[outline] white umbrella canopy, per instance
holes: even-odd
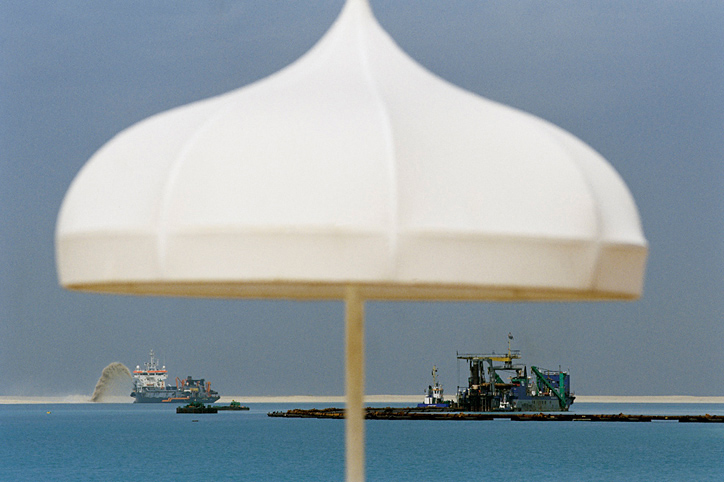
[[[153,116],[117,134],[88,161],[69,188],[59,214],[56,232],[57,265],[61,285],[85,291],[163,295],[347,300],[348,479],[362,479],[363,307],[364,299],[521,300],[634,299],[641,295],[647,251],[635,202],[625,184],[607,161],[579,139],[544,120],[464,91],[428,72],[405,54],[377,23],[366,0],[348,0],[332,28],[305,56],[272,76],[240,89]]]
[[[634,200],[616,172],[600,155],[575,137],[546,121],[466,92],[433,75],[409,58],[379,26],[365,0],[350,0],[329,32],[303,58],[268,78],[232,92],[155,115],[121,132],[100,149],[81,170],[64,199],[57,225],[57,258],[60,283],[75,289],[116,292],[250,297],[339,298],[348,283],[363,285],[378,299],[575,299],[636,298],[641,291],[647,249]]]

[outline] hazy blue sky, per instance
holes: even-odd
[[[406,52],[441,77],[486,97],[523,109],[560,125],[598,150],[621,173],[637,202],[651,250],[642,300],[624,303],[367,303],[367,394],[415,394],[426,388],[433,363],[448,394],[467,378],[465,366],[456,364],[455,352],[504,351],[508,331],[527,362],[550,368],[570,368],[575,392],[588,395],[724,395],[724,17],[724,1],[639,1],[513,2],[405,0],[371,0],[378,20]],[[154,113],[237,88],[264,77],[295,60],[317,41],[339,13],[343,0],[299,1],[25,1],[0,0],[0,377],[0,395],[90,394],[103,367],[116,360],[132,367],[146,360],[151,347],[169,367],[171,377],[204,376],[224,395],[343,394],[343,303],[140,298],[72,293],[59,288],[56,280],[53,236],[58,209],[71,180],[90,156],[118,131]]]

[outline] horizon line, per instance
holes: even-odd
[[[720,403],[724,404],[724,396],[661,395],[648,396],[640,395],[615,396],[610,395],[576,395],[576,402],[581,403]],[[222,404],[234,401],[245,403],[345,403],[345,395],[327,396],[304,395],[253,396],[222,396],[217,402]],[[130,397],[121,397],[115,396],[109,397],[108,402],[91,402],[89,395],[39,396],[24,396],[0,396],[0,405],[7,404],[49,404],[106,403],[133,403]],[[384,394],[382,395],[365,395],[365,403],[422,403],[422,395],[398,395]]]

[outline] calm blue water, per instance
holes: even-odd
[[[310,408],[314,405],[252,404],[249,412],[221,412],[207,415],[175,414],[174,407],[125,404],[66,404],[58,405],[0,405],[0,481],[242,481],[246,480],[337,481],[344,479],[344,423],[338,420],[268,418],[266,412],[296,408]],[[367,421],[367,481],[551,480],[569,481],[724,481],[724,424],[550,422],[498,421]],[[574,404],[577,413],[681,414],[724,414],[724,405],[688,404]]]

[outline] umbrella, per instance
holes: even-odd
[[[120,132],[92,156],[73,181],[63,201],[56,226],[56,256],[60,283],[69,289],[112,293],[243,298],[340,299],[346,302],[347,478],[363,480],[364,300],[550,300],[635,299],[641,295],[647,250],[635,202],[622,179],[605,159],[579,139],[542,119],[469,93],[435,76],[406,55],[377,23],[367,0],[347,0],[334,25],[306,55],[270,77],[236,90],[152,116]]]

